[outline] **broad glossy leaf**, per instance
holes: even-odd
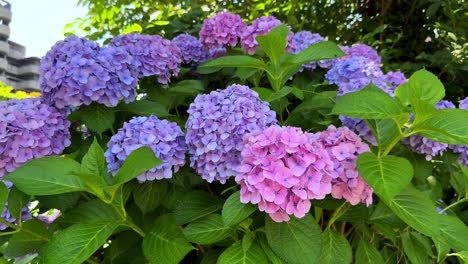
[[[414,125],[413,130],[414,131],[423,136],[433,140],[449,144],[453,144],[468,145],[468,110],[456,109],[442,109],[434,113],[424,120]]]
[[[104,152],[101,147],[98,143],[95,137],[93,142],[89,148],[88,151],[83,158],[81,164],[81,173],[86,174],[96,176],[94,177],[103,179],[104,174],[106,170],[106,163],[104,155]]]
[[[264,234],[257,233],[257,240],[262,248],[264,252],[267,256],[268,260],[273,264],[285,264],[286,262],[277,255],[268,244],[266,237]]]
[[[239,191],[232,194],[226,201],[223,206],[222,213],[222,220],[226,226],[232,226],[238,224],[244,220],[250,215],[257,210],[256,206],[250,203],[244,204],[240,202],[240,193]]]
[[[403,113],[402,109],[396,100],[388,95],[379,91],[372,89],[373,85],[372,84],[367,87],[359,91],[349,93],[345,94],[338,98],[335,106],[332,112],[337,115],[342,115],[356,118],[369,119],[385,119],[400,115]]]
[[[181,200],[177,204],[175,210],[175,215],[176,221],[178,225],[182,225],[203,217],[213,213],[221,209],[223,205],[222,200],[215,196],[209,194],[205,192],[198,191],[194,191],[188,193],[183,196]]]
[[[64,216],[63,223],[83,223],[102,222],[106,221],[111,222],[117,222],[123,218],[116,212],[114,208],[98,199],[94,199],[82,203],[70,210]]]
[[[376,248],[372,245],[365,239],[360,239],[359,242],[356,253],[355,258],[355,263],[358,264],[383,264],[385,263],[382,256]]]
[[[415,264],[422,263],[427,263],[428,261],[428,256],[423,245],[417,240],[413,237],[411,233],[407,232],[406,232],[402,234],[402,244],[405,254],[411,262],[411,263]]]
[[[322,241],[321,252],[319,257],[316,263],[332,263],[339,264],[343,263],[344,264],[351,263],[352,259],[352,250],[346,238],[341,234],[328,228],[322,233]]]
[[[21,218],[23,208],[26,206],[30,199],[30,197],[26,195],[14,186],[11,187],[8,197],[8,210],[13,217],[17,219]]]
[[[217,264],[245,264],[249,263],[262,264],[267,264],[268,262],[267,258],[261,247],[254,241],[250,247],[246,250],[243,249],[241,241],[237,241],[232,245],[228,248],[219,256]]]
[[[169,91],[176,94],[189,95],[196,95],[204,91],[204,89],[203,85],[201,81],[195,80],[184,80],[172,85],[169,89]]]
[[[268,67],[262,60],[256,59],[252,57],[244,55],[237,55],[233,56],[226,56],[211,60],[203,64],[198,67],[197,71],[202,74],[207,74],[212,73],[218,71],[223,68],[228,67],[237,67],[252,68],[267,71]]]
[[[184,228],[183,232],[186,238],[190,241],[194,243],[201,244],[212,244],[216,242],[220,241],[232,235],[234,231],[229,226],[225,226],[219,214],[212,214],[202,218],[194,221]]]
[[[40,203],[41,204],[47,208],[54,208],[60,210],[62,213],[66,211],[77,203],[80,197],[80,192],[73,192],[69,193],[59,194],[54,195],[40,196],[35,196],[35,197]]]
[[[118,110],[127,111],[134,114],[141,116],[147,116],[154,115],[160,118],[171,116],[171,115],[168,111],[166,106],[159,102],[150,101],[150,100],[143,99],[141,100],[134,101],[128,104],[121,104],[118,106]]]
[[[101,133],[111,128],[115,120],[115,114],[114,109],[105,106],[97,103],[93,103],[89,106],[85,106],[79,111],[82,120],[88,129]]]
[[[298,263],[315,263],[320,254],[322,242],[320,230],[319,226],[315,222],[312,216],[308,214],[306,216],[300,219],[293,217],[288,222],[276,223],[268,216],[266,218],[265,230],[268,242],[270,246],[277,255],[284,259],[289,263],[293,264]]]
[[[44,253],[44,262],[51,264],[64,264],[62,263],[78,264],[82,263],[88,259],[93,253],[103,245],[112,233],[119,223],[106,221],[100,221],[102,222],[79,223],[69,227],[59,232],[48,244]]]
[[[39,220],[35,219],[31,219],[24,222],[21,227],[21,231],[13,235],[9,241],[4,253],[6,258],[11,258],[20,257],[32,252],[41,250],[46,243],[52,238],[52,234],[47,228],[46,224]]]
[[[85,184],[75,175],[80,172],[81,168],[79,163],[72,159],[61,157],[50,156],[37,159],[30,160],[5,177],[5,180],[11,181],[19,189],[25,193],[31,195],[49,195],[86,190]]]
[[[133,151],[125,160],[122,166],[116,174],[113,180],[113,185],[120,185],[129,181],[144,173],[150,169],[162,164],[163,162],[155,156],[153,150],[148,147],[144,146]]]
[[[357,167],[360,174],[363,178],[374,190],[379,196],[388,199],[390,199],[394,196],[401,190],[409,184],[413,176],[413,168],[410,162],[406,159],[390,155],[384,156],[379,158],[371,152],[367,152],[360,155],[357,160]]]
[[[435,104],[445,96],[445,90],[441,82],[435,75],[424,69],[423,69],[416,72],[411,76],[407,82],[397,88],[395,92],[395,96],[401,101],[403,105],[411,105],[411,99],[416,98],[427,102],[433,105]]]
[[[143,254],[142,249],[142,237],[135,232],[131,231],[126,231],[118,234],[117,238],[113,239],[106,253],[111,264],[115,264],[144,263],[146,260]]]
[[[144,254],[151,263],[166,264],[179,263],[190,251],[194,249],[191,244],[187,241],[182,232],[176,224],[174,215],[163,215],[156,219],[151,230],[146,236],[143,241],[143,250]]]
[[[139,207],[143,214],[145,214],[157,208],[167,193],[168,185],[166,181],[147,181],[142,184],[138,185],[133,192],[133,196],[135,201],[135,204]]]
[[[256,40],[273,63],[275,65],[276,65],[280,56],[284,51],[287,42],[287,38],[289,31],[288,27],[285,25],[281,25],[274,28],[264,35],[260,35],[256,37]]]
[[[346,55],[334,42],[328,41],[324,41],[312,45],[305,49],[299,53],[294,55],[289,62],[295,64],[302,64],[313,61],[317,61],[327,59],[332,59],[341,57]]]
[[[460,251],[463,250],[468,249],[468,227],[458,218],[452,216],[440,215],[438,220],[439,224],[438,230],[440,230],[440,234],[445,241],[450,247],[456,251]]]

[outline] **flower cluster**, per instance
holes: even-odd
[[[61,154],[64,149],[71,144],[69,130],[70,122],[57,110],[45,104],[41,103],[40,98],[29,98],[21,100],[13,99],[8,101],[0,102],[0,178],[11,172],[22,164],[34,158],[38,158],[50,155],[56,155]]]
[[[8,201],[7,203],[6,201],[1,214],[1,218],[5,220],[10,223],[14,223],[18,220],[13,216],[11,215],[8,209]],[[21,219],[23,220],[27,220],[32,218],[32,216],[27,206],[25,206],[22,210],[22,214]],[[5,184],[9,191],[13,185],[11,182],[5,181],[1,181]],[[5,230],[8,226],[3,223],[0,222],[0,230]]]
[[[181,129],[176,123],[165,120],[160,120],[156,117],[152,115],[148,117],[134,117],[129,122],[125,122],[115,135],[113,135],[108,143],[108,148],[105,153],[106,160],[108,164],[108,169],[114,176],[122,165],[124,161],[132,151],[143,146],[146,146],[152,149],[156,157],[162,160],[164,164],[155,167],[143,174],[137,177],[139,182],[158,180],[172,177],[172,171],[177,172],[181,166],[185,164],[185,149],[184,135]]]
[[[458,160],[461,164],[468,167],[468,145],[450,145],[449,148],[453,150],[454,153],[460,153]],[[459,101],[459,109],[461,109],[468,110],[468,97],[465,98]]]
[[[172,40],[172,43],[179,48],[182,57],[182,61],[187,64],[193,62],[197,63],[205,61],[208,57],[208,51],[197,38],[188,34],[180,34]]]
[[[417,153],[426,155],[426,160],[431,160],[435,156],[443,154],[448,147],[448,144],[443,143],[434,141],[419,135],[412,135],[412,136],[405,138],[402,140],[412,151]],[[455,106],[451,101],[441,100],[434,106],[438,109],[455,108]]]
[[[304,50],[310,46],[319,42],[325,41],[325,38],[324,38],[318,34],[310,32],[311,31],[301,31],[294,34],[294,40],[296,45],[294,51],[293,49],[292,53],[296,54]],[[310,71],[314,70],[317,66],[317,62],[311,62],[304,64],[301,70],[305,69]]]
[[[233,84],[225,89],[213,91],[209,94],[198,95],[190,106],[188,111],[189,117],[186,124],[187,132],[186,141],[190,155],[191,167],[195,168],[200,176],[209,182],[217,180],[224,184],[230,176],[235,175],[241,158],[240,154],[243,147],[242,136],[247,133],[262,130],[272,124],[276,123],[276,117],[275,112],[271,111],[268,104],[259,99],[258,94],[247,87],[242,85]]]
[[[269,32],[274,28],[284,23],[272,16],[263,16],[252,21],[252,25],[248,26],[246,30],[242,31],[241,38],[241,46],[243,51],[251,55],[255,54],[255,50],[258,46],[258,42],[256,41],[256,37],[267,34]],[[296,49],[294,37],[294,33],[290,31],[288,35],[286,49],[288,51],[292,51]]]
[[[402,84],[407,82],[408,80],[403,73],[398,71],[396,72],[390,71],[383,76],[382,79],[385,85],[381,88],[392,97],[394,96],[394,93],[397,87]]]
[[[303,217],[310,209],[311,205],[310,199],[322,199],[333,190],[331,185],[333,170],[333,163],[328,154],[321,144],[315,142],[298,128],[292,127],[282,127],[274,125],[262,131],[246,134],[243,139],[244,147],[241,153],[242,159],[235,181],[241,185],[241,203],[247,203],[258,204],[259,210],[268,213],[275,222],[289,221],[289,215],[294,215],[299,218]]]
[[[371,144],[375,146],[377,145],[377,141],[375,137],[370,128],[363,119],[353,118],[352,118],[345,116],[339,116],[340,122],[341,120],[342,125],[353,130],[359,136],[364,139]]]
[[[159,83],[166,84],[170,82],[171,75],[177,76],[179,72],[179,68],[182,61],[182,57],[179,48],[170,41],[158,35],[143,35],[135,33],[131,33],[113,38],[110,44],[112,46],[124,48],[135,60],[136,67],[139,71],[139,77],[157,75]]]
[[[338,174],[335,178],[332,179],[332,196],[337,199],[343,198],[353,205],[355,205],[361,202],[366,204],[368,207],[372,202],[372,197],[373,189],[369,186],[367,184],[358,173],[356,166],[356,161],[359,154],[370,151],[369,147],[353,132],[346,127],[337,128],[333,126],[329,126],[327,130],[324,131],[312,136],[320,141],[328,152],[334,164],[334,172]]]
[[[381,59],[377,52],[369,46],[365,44],[357,44],[350,47],[342,47],[347,55],[347,56],[354,57],[363,57],[368,59],[372,61],[377,65],[379,66],[381,63]],[[342,58],[345,59],[346,57]]]
[[[95,101],[110,107],[116,106],[119,100],[123,99],[127,102],[133,101],[136,95],[135,88],[137,81],[137,74],[133,59],[127,52],[115,47],[111,48],[101,49],[97,43],[81,38],[75,36],[71,36],[62,41],[57,42],[47,54],[42,58],[40,68],[40,84],[44,102],[60,109],[70,106],[78,106],[82,104],[88,105]]]
[[[219,47],[236,46],[239,40],[241,33],[245,31],[247,26],[239,15],[232,14],[228,12],[221,12],[210,18],[205,19],[201,30],[199,33],[199,37],[204,46],[210,48]]]

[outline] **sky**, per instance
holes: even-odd
[[[66,24],[74,21],[78,17],[84,17],[87,11],[85,8],[76,6],[77,0],[6,0],[12,4],[12,20],[9,26],[11,31],[10,36],[10,40],[26,46],[26,57],[32,56],[41,58],[57,41],[63,39],[63,29]]]

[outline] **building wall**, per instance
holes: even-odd
[[[10,29],[9,24],[12,18],[11,6],[10,3],[4,0],[0,0],[0,81],[19,90],[34,91],[39,91],[39,71],[40,59],[36,57],[25,58],[25,47],[13,41],[9,40],[10,34]]]

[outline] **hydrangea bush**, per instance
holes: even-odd
[[[468,246],[467,210],[468,98],[445,98],[444,87],[433,73],[423,69],[408,76],[399,71],[383,72],[378,52],[363,44],[338,45],[313,32],[294,32],[275,17],[265,15],[250,22],[235,14],[222,12],[204,20],[198,35],[179,32],[162,37],[145,31],[118,36],[102,45],[84,38],[70,36],[54,45],[41,61],[41,97],[0,102],[0,203],[4,204],[0,220],[1,254],[7,260],[28,263],[299,263],[456,263],[466,257]]]

